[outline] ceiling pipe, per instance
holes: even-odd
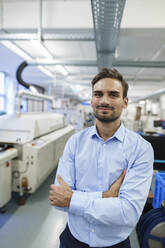
[[[39,0],[39,19],[38,34],[38,39],[41,43],[42,39],[42,0]]]
[[[97,66],[97,61],[95,60],[88,60],[80,59],[82,60],[70,59],[65,59],[61,60],[57,59],[39,59],[35,60],[32,59],[28,60],[28,64],[33,66],[36,65],[47,65],[52,66],[60,64],[62,65],[79,66],[93,66],[93,67]],[[165,68],[165,61],[129,61],[120,60],[122,61],[116,60],[113,62],[113,66],[118,67],[135,67],[135,68],[139,67],[145,68],[143,67],[150,68]]]
[[[140,101],[146,100],[150,98],[152,98],[156,96],[158,96],[165,93],[165,88],[158,90],[153,93],[149,94],[134,101],[130,101],[130,103],[138,103]]]
[[[126,61],[124,60],[118,61],[120,60],[116,60],[113,62],[113,66],[120,67],[134,67],[139,68],[137,67],[142,68],[165,68],[165,61],[128,61],[130,60]]]
[[[59,41],[95,41],[94,36],[94,31],[91,29],[52,29],[54,30],[47,29],[43,29],[42,27],[42,36],[44,41],[48,41],[49,40],[54,41],[58,40]],[[38,34],[35,29],[30,31],[30,33],[28,29],[23,30],[25,31],[21,30],[21,32],[17,30],[14,32],[11,30],[12,33],[1,33],[0,36],[0,41],[6,40],[9,41],[24,41],[37,40],[38,38]]]
[[[41,53],[45,56],[49,58],[53,58],[53,57],[52,53],[48,50],[43,41],[42,32],[42,8],[43,10],[42,5],[42,0],[39,0],[39,19],[38,28],[37,37],[38,35],[37,39],[33,40],[35,39],[31,39],[32,44],[36,47],[36,49],[40,50]]]
[[[95,37],[96,42],[97,58],[99,70],[100,69],[104,67],[112,67],[113,62],[115,54],[116,47],[118,43],[120,28],[121,21],[123,14],[125,4],[125,0],[91,0],[92,11],[94,27]]]

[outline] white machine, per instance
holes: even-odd
[[[0,208],[1,208],[11,199],[11,195],[12,179],[11,180],[12,172],[11,159],[12,159],[17,156],[17,150],[13,148],[2,148],[0,152]]]
[[[39,186],[47,177],[57,165],[59,158],[62,154],[66,141],[74,132],[74,128],[71,126],[65,126],[64,116],[56,113],[27,113],[17,116],[4,115],[0,117],[0,147],[6,146],[11,148],[1,151],[0,152],[0,208],[10,200],[11,195],[11,191],[18,192],[22,197],[25,192],[34,193]],[[11,185],[12,180],[12,187]]]

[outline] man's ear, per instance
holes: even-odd
[[[93,98],[91,98],[91,102],[90,103],[92,108],[93,108],[92,104],[93,106]]]
[[[125,97],[123,100],[123,107],[126,108],[127,108],[128,104],[128,97]]]

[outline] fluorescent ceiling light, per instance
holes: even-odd
[[[31,41],[34,46],[41,54],[47,58],[53,58],[53,56],[44,45],[45,44],[43,44],[38,40],[31,40]]]
[[[80,85],[70,85],[70,86],[74,92],[82,92],[84,89],[85,88]],[[84,92],[83,91],[83,93],[84,93]]]
[[[28,60],[32,58],[31,56],[30,56],[15,44],[13,42],[9,41],[1,41],[0,43],[6,47],[19,56],[25,60]]]
[[[141,105],[145,104],[145,102],[146,101],[142,100],[138,103]]]
[[[64,66],[60,65],[56,65],[56,70],[66,76],[68,75],[68,73],[66,69],[65,70]]]
[[[49,70],[42,66],[37,66],[39,69],[41,71],[47,75],[48,76],[52,78],[55,78],[55,75],[49,71]]]
[[[74,87],[78,90],[82,91],[83,89],[84,88],[80,85],[75,85]]]

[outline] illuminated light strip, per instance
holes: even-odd
[[[49,71],[49,70],[42,66],[37,66],[37,68],[48,76],[52,78],[55,78],[55,75]]]
[[[15,44],[13,42],[7,41],[1,41],[0,43],[9,49],[17,55],[22,58],[26,60],[28,60],[32,58],[32,57],[25,52],[24,51],[24,50],[20,48]]]
[[[68,74],[67,70],[63,67],[65,66],[60,65],[56,65],[56,67],[57,71],[61,73],[65,76],[69,75]]]
[[[44,45],[45,44],[43,44],[38,40],[31,40],[31,42],[34,46],[41,54],[47,58],[53,58],[53,56]]]

